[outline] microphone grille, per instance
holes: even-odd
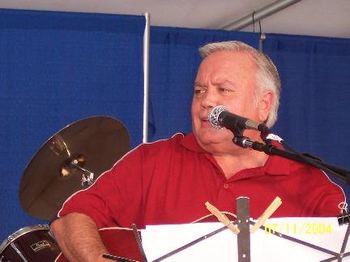
[[[221,129],[222,128],[221,124],[219,120],[219,116],[223,111],[227,111],[227,108],[224,106],[220,105],[215,107],[209,112],[208,116],[208,120],[213,127],[217,129]]]

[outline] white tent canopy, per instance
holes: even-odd
[[[158,0],[102,0],[56,0],[52,1],[42,0],[0,0],[0,8],[63,11],[86,12],[141,15],[147,12],[151,17],[151,25],[209,29],[223,29],[227,26],[244,18],[251,22],[254,14],[255,26],[251,23],[238,30],[246,31],[259,31],[258,19],[261,18],[262,32],[333,37],[350,38],[350,0],[254,0],[174,0],[170,1]],[[228,30],[237,29],[237,23],[227,28]]]

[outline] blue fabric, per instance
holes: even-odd
[[[21,227],[38,223],[42,221],[30,217],[21,209],[18,196],[19,184],[26,166],[37,151],[47,139],[68,124],[95,115],[107,115],[120,119],[129,129],[133,147],[142,141],[143,70],[142,65],[143,37],[145,22],[145,17],[91,14],[8,10],[0,10],[0,117],[1,121],[0,136],[1,163],[0,168],[1,177],[0,192],[1,205],[0,222],[0,238],[3,239]]]
[[[267,36],[264,46],[264,50],[275,61],[280,73],[282,81],[282,92],[279,119],[274,129],[275,133],[279,134],[291,145],[300,152],[308,152],[319,157],[327,162],[350,170],[350,162],[346,152],[350,149],[350,141],[348,137],[350,122],[349,114],[350,110],[349,68],[350,62],[350,40],[346,39],[277,35],[272,34]],[[349,186],[336,179],[337,182],[343,186],[349,197],[350,193]]]
[[[335,39],[315,37],[268,35],[264,46],[265,52],[269,54],[276,63],[282,79],[282,97],[279,115],[279,121],[274,129],[300,150],[313,152],[323,158],[335,163],[350,167],[350,163],[347,157],[343,158],[338,154],[343,149],[350,148],[350,141],[347,137],[347,128],[350,124],[348,114],[350,110],[349,97],[350,99],[349,78],[350,52],[350,39]]]

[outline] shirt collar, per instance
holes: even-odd
[[[181,143],[183,146],[189,150],[200,153],[209,153],[203,149],[198,143],[193,133],[192,132],[186,135],[185,136]]]
[[[263,171],[268,175],[288,175],[292,173],[292,171],[299,166],[293,161],[279,156],[273,155],[274,156],[269,156],[264,166],[254,168],[253,167],[251,171],[255,170],[257,173],[261,173],[258,171]],[[198,143],[193,133],[188,133],[190,134],[185,135],[181,143],[183,146],[189,150],[200,153],[209,153],[203,149]],[[273,145],[280,149],[284,149],[282,145],[275,141],[272,141]]]
[[[270,156],[263,167],[264,168],[266,173],[270,175],[289,175],[295,167],[295,165],[293,165],[293,161],[289,160],[279,156],[273,155],[275,156]]]

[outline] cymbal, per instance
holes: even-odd
[[[39,150],[34,156],[26,168],[20,183],[19,195],[21,204],[24,210],[31,215],[38,218],[50,220],[54,218],[64,202],[70,195],[79,190],[87,187],[99,176],[105,171],[111,168],[115,162],[119,159],[129,150],[130,144],[130,138],[127,130],[120,121],[110,117],[104,116],[94,116],[73,123],[65,127],[50,138]]]

